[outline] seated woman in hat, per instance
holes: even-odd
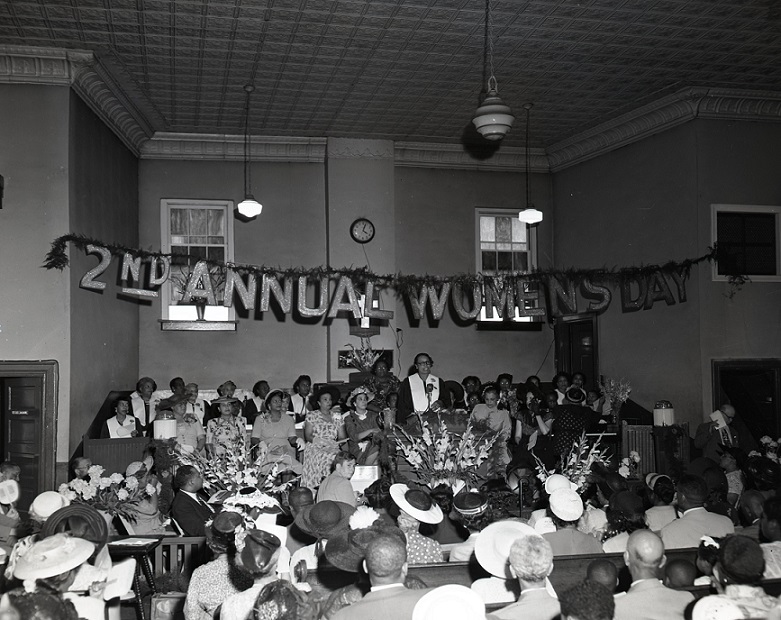
[[[313,410],[307,413],[304,429],[306,444],[304,451],[302,485],[314,490],[329,473],[334,458],[339,451],[340,441],[345,440],[347,436],[338,404],[340,396],[339,390],[334,386],[327,385],[320,388],[314,395],[312,404]]]
[[[139,488],[145,488],[146,492],[135,506],[135,521],[132,526],[133,533],[139,535],[164,535],[166,530],[162,523],[163,519],[159,510],[159,497],[158,492],[159,484],[155,475],[150,472],[153,462],[150,456],[144,461],[137,461],[130,463],[126,469],[126,479],[134,475],[138,481]]]
[[[185,393],[181,395],[174,395],[160,403],[160,409],[168,408],[172,413],[176,421],[177,442],[184,451],[201,453],[205,446],[206,442],[206,433],[196,414],[190,414],[186,413],[187,409],[188,397]]]
[[[375,395],[365,387],[361,386],[352,391],[347,400],[347,406],[354,410],[344,419],[345,430],[348,438],[348,448],[351,455],[355,458],[358,465],[375,465],[379,457],[381,434],[378,423],[377,415],[369,410],[368,406],[373,399]]]
[[[606,514],[607,521],[602,538],[603,548],[606,553],[619,552],[625,552],[630,533],[640,529],[647,529],[642,499],[636,493],[626,490],[612,494]]]
[[[437,524],[443,520],[443,514],[439,506],[434,502],[426,491],[411,489],[405,484],[393,484],[390,489],[391,497],[400,511],[397,521],[399,527],[407,538],[407,555],[409,564],[420,564],[437,563],[443,561],[443,552],[439,543],[419,533],[420,523]]]
[[[254,616],[253,610],[256,599],[265,586],[276,581],[276,569],[280,551],[281,543],[280,539],[271,533],[258,529],[248,529],[242,540],[237,540],[238,562],[239,568],[255,580],[253,585],[248,589],[230,596],[225,599],[221,607],[220,617],[232,620],[246,620]]]
[[[254,578],[239,568],[236,560],[235,529],[244,523],[242,516],[236,512],[223,511],[217,515],[206,529],[206,542],[214,557],[211,561],[195,569],[192,574],[187,592],[184,611],[186,620],[212,620],[217,610],[226,598],[252,586]]]
[[[75,579],[77,569],[91,557],[95,550],[95,545],[89,541],[62,533],[60,533],[18,549],[9,566],[14,578],[21,580],[27,592],[42,591],[52,593],[64,600],[67,598],[76,608],[79,618],[95,618],[104,612],[105,605],[102,598],[67,594]]]
[[[238,399],[231,396],[222,396],[212,401],[213,406],[219,407],[219,416],[208,421],[206,429],[206,451],[209,456],[221,456],[233,449],[235,442],[241,439],[246,432],[246,421],[244,417],[236,414],[234,405],[239,403]]]

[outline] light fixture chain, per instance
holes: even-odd
[[[488,82],[488,90],[498,90],[497,82],[494,74],[493,53],[493,19],[491,11],[491,4],[490,0],[486,0],[487,4],[486,14],[487,26],[488,58],[490,76]]]
[[[251,94],[253,89],[248,84],[245,88],[246,94],[245,119],[245,139],[244,150],[245,180],[245,196],[251,195],[251,151],[250,128],[249,122],[250,116],[250,102]]]

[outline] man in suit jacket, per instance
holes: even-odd
[[[381,535],[370,541],[365,553],[364,566],[369,575],[371,583],[371,591],[361,600],[340,610],[332,616],[332,620],[411,620],[414,608],[419,599],[431,589],[409,590],[403,585],[407,572],[407,559],[406,546],[397,536]]]
[[[676,619],[683,620],[685,608],[695,599],[690,592],[675,590],[664,586],[657,576],[659,569],[665,564],[664,546],[659,536],[649,530],[636,530],[630,535],[624,555],[624,560],[632,576],[633,582],[628,592],[615,596],[615,620],[659,620]]]
[[[179,489],[172,503],[171,515],[183,531],[185,536],[205,536],[205,522],[213,517],[213,511],[197,494],[203,487],[203,480],[197,469],[189,465],[185,465],[178,468],[174,481],[174,486]]]
[[[707,486],[704,480],[697,476],[686,475],[682,477],[677,486],[677,500],[678,510],[683,512],[683,516],[666,525],[660,532],[665,549],[697,547],[702,536],[722,537],[734,533],[734,526],[731,520],[727,517],[707,511],[703,506],[708,494]]]

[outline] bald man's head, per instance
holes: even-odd
[[[634,531],[629,537],[625,554],[625,561],[631,572],[634,580],[641,578],[649,578],[656,577],[657,570],[663,565],[665,560],[663,543],[659,536],[649,530]]]
[[[728,424],[735,417],[736,413],[735,409],[732,405],[724,403],[726,404],[721,405],[720,410],[724,415],[727,419]]]

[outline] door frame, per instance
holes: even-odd
[[[594,312],[584,312],[576,314],[564,315],[555,317],[554,330],[555,349],[554,360],[557,372],[565,371],[572,375],[571,343],[567,334],[566,343],[560,330],[568,329],[569,324],[590,322],[592,327],[593,341],[593,357],[596,376],[587,377],[591,385],[595,387],[599,387],[601,374],[599,363],[599,329],[598,314]],[[565,352],[563,348],[565,344],[570,348]]]
[[[712,410],[715,411],[721,406],[721,376],[720,371],[724,369],[731,368],[739,369],[743,368],[764,367],[777,369],[781,373],[781,358],[727,358],[723,359],[711,359]],[[774,399],[774,406],[777,415],[781,406],[781,385],[776,381]],[[776,432],[781,422],[777,420],[777,425]]]
[[[57,419],[57,413],[59,378],[59,363],[55,360],[28,361],[24,360],[13,361],[3,360],[0,363],[0,377],[6,378],[29,377],[41,378],[43,387],[41,422],[42,435],[39,439],[40,454],[39,473],[39,489],[46,490],[55,489],[56,477]]]

